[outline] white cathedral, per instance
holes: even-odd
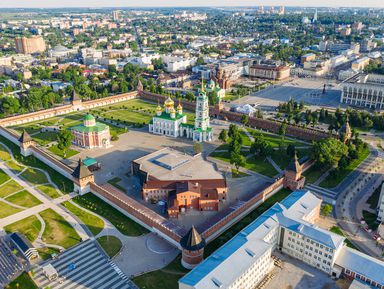
[[[196,98],[195,121],[194,125],[188,124],[187,121],[187,115],[183,114],[183,110],[180,102],[176,109],[174,107],[174,102],[169,96],[164,103],[164,109],[159,105],[156,110],[156,114],[153,118],[149,125],[149,132],[173,137],[183,137],[190,138],[198,142],[208,142],[212,140],[213,132],[210,123],[208,98],[204,90],[201,90]]]

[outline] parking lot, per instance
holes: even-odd
[[[332,107],[334,108],[340,106],[339,99],[340,101],[341,91],[337,84],[328,80],[315,80],[303,78],[293,78],[292,80],[271,86],[265,89],[235,101],[234,104],[256,104],[261,110],[274,110],[279,103],[289,101],[291,98],[298,102],[304,101],[307,105],[309,105],[316,107]],[[327,85],[325,94],[322,93],[324,84]]]

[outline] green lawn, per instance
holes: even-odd
[[[382,187],[382,186],[384,183],[384,181],[373,193],[368,199],[367,202],[370,206],[370,208],[376,210],[378,205],[379,200]]]
[[[0,144],[0,160],[7,161],[11,159],[11,157],[9,153],[5,148],[4,146]]]
[[[148,124],[151,120],[153,116],[148,114],[149,115],[138,112],[121,110],[113,110],[115,111],[110,111],[101,114],[102,117],[108,119],[120,122],[122,122],[128,125],[144,124]]]
[[[9,284],[10,285],[5,286],[5,289],[39,289],[27,273],[23,272],[22,274]]]
[[[306,177],[306,182],[309,183],[313,183],[317,181],[328,169],[327,167],[321,166],[323,167],[318,167],[316,163],[306,171],[302,174]]]
[[[122,186],[118,184],[122,179],[118,177],[115,177],[113,178],[109,180],[108,179],[108,183],[109,183],[115,187],[123,192],[127,193],[127,190]]]
[[[104,250],[108,255],[111,258],[118,254],[122,247],[122,243],[119,238],[118,238],[114,236],[104,236],[97,238],[97,240],[98,242]]]
[[[0,169],[0,185],[9,180],[10,178],[4,171]]]
[[[358,158],[352,161],[345,169],[341,170],[336,174],[331,174],[326,178],[319,184],[321,187],[328,188],[333,188],[343,181],[345,177],[346,177],[355,169],[369,156],[370,152],[368,148],[366,148],[360,153]]]
[[[37,217],[33,215],[31,216],[16,222],[9,225],[4,228],[7,233],[15,232],[19,232],[26,236],[26,237],[30,242],[34,242],[38,236],[39,233],[41,229],[41,223],[37,218]]]
[[[142,289],[156,289],[160,288],[173,289],[178,289],[178,280],[190,271],[182,267],[181,262],[181,258],[180,254],[177,258],[164,268],[159,270],[144,274],[140,276],[133,278],[134,283]]]
[[[247,159],[246,158],[246,163],[244,167],[248,169],[267,176],[272,177],[279,173],[275,170],[275,169],[266,158],[259,156],[253,156]]]
[[[61,252],[58,249],[49,247],[43,247],[45,248],[41,248],[37,249],[40,257],[42,260],[46,260],[51,258],[51,255],[55,253],[58,254]]]
[[[337,226],[333,226],[330,230],[332,232],[345,237],[345,235],[342,230],[338,227]],[[354,249],[359,250],[349,239],[345,239],[345,244],[349,247]]]
[[[288,156],[286,152],[286,149],[282,150],[273,150],[271,157],[276,164],[283,170],[286,168],[292,159],[292,157]],[[310,153],[310,149],[297,149],[297,155],[299,159],[305,156],[309,156]]]
[[[48,180],[45,174],[39,170],[32,168],[27,168],[21,175],[24,179],[33,184],[37,184],[48,183]]]
[[[178,280],[190,271],[182,267],[181,262],[181,257],[180,255],[166,267],[162,269],[155,271],[133,278],[133,281],[142,289],[155,289],[159,288],[178,289]],[[205,258],[212,254],[216,250],[223,245],[239,232],[252,222],[264,212],[277,202],[281,201],[292,192],[286,189],[282,189],[263,203],[250,213],[238,222],[224,232],[214,240],[207,245],[205,249]]]
[[[46,227],[43,234],[42,239],[45,242],[49,244],[53,244],[61,246],[65,248],[69,248],[75,245],[81,241],[80,238],[72,226],[61,216],[57,213],[51,209],[46,210],[41,212],[40,215],[46,223]]]
[[[46,131],[48,132],[42,132],[32,136],[33,140],[37,142],[39,144],[43,146],[44,146],[54,141],[56,141],[56,138],[58,133],[56,132]]]
[[[53,199],[57,198],[61,196],[57,191],[52,185],[40,185],[36,187],[36,188],[48,196]]]
[[[0,218],[4,218],[19,212],[23,210],[22,209],[16,208],[4,202],[0,201],[0,208],[1,206],[0,214]]]
[[[12,180],[8,182],[7,183],[0,186],[0,197],[4,198],[13,193],[18,191],[23,190],[23,187],[16,182],[17,181]]]
[[[91,193],[82,196],[78,196],[72,199],[74,202],[87,209],[94,212],[108,220],[122,233],[128,236],[139,236],[148,233],[148,230],[143,227],[119,211],[96,196]]]
[[[98,217],[83,210],[74,205],[68,201],[61,204],[65,207],[75,215],[87,226],[94,236],[101,232],[104,227],[104,221]]]
[[[379,224],[377,221],[377,215],[367,211],[363,210],[363,217],[369,228],[374,231],[378,228]]]
[[[7,139],[0,135],[0,142],[4,143],[12,152],[16,160],[20,163],[27,166],[36,167],[42,169],[48,173],[51,179],[58,187],[62,192],[68,193],[73,191],[73,182],[61,174],[50,167],[33,156],[24,157],[20,153],[20,148],[16,145]]]
[[[14,161],[8,161],[6,164],[13,172],[17,174],[24,170],[25,168],[25,167],[18,164]]]
[[[51,146],[47,149],[56,155],[62,158],[70,158],[75,155],[79,153],[79,151],[72,149],[67,149],[65,157],[63,151],[60,149],[59,149],[57,145],[52,145],[54,146]]]
[[[12,203],[23,207],[30,208],[35,206],[41,204],[41,203],[37,198],[27,191],[25,190],[22,191],[17,193],[10,196],[6,198],[6,200]]]
[[[249,128],[246,128],[248,132],[255,136],[255,135],[259,134],[263,135],[264,139],[269,142],[270,145],[274,148],[278,148],[280,143],[281,143],[286,147],[290,144],[291,144],[297,147],[300,146],[304,146],[308,145],[309,146],[310,144],[301,141],[289,139],[287,138],[282,139],[280,135],[268,133],[262,131]]]

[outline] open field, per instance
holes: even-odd
[[[9,180],[10,178],[4,171],[0,169],[0,185]]]
[[[41,203],[37,198],[27,191],[25,190],[22,191],[17,193],[10,196],[4,199],[12,203],[23,207],[30,208],[35,206],[41,204]]]
[[[24,189],[23,188],[23,187],[16,182],[17,181],[12,180],[0,186],[0,197],[4,198],[11,194]]]
[[[0,144],[0,160],[7,161],[11,159],[11,157],[9,153],[5,148],[4,146]]]
[[[32,168],[27,168],[21,175],[24,179],[33,184],[39,184],[48,183],[48,180],[45,174],[39,170]]]
[[[90,193],[89,193],[82,196],[78,196],[73,199],[74,202],[87,209],[98,214],[108,220],[122,233],[128,236],[139,236],[148,233],[147,229],[146,229],[123,214],[119,211],[96,196]]]
[[[87,226],[94,236],[101,232],[101,231],[104,227],[104,221],[96,216],[85,211],[72,204],[68,201],[61,204],[65,207],[75,215]]]
[[[108,236],[104,236],[97,238],[98,243],[99,243],[104,250],[108,255],[111,258],[118,254],[122,247],[122,243],[118,237],[112,236],[106,235]]]
[[[69,149],[66,151],[66,155],[64,157],[64,152],[60,149],[59,149],[57,145],[54,145],[50,147],[49,146],[48,150],[58,156],[62,158],[70,158],[75,155],[79,153],[79,151],[73,149]]]
[[[40,185],[36,187],[39,190],[51,198],[53,198],[53,199],[61,196],[57,191],[52,185],[48,185],[44,184],[45,185]]]
[[[0,213],[0,218],[4,218],[19,212],[23,210],[22,209],[16,208],[4,202],[0,201],[0,208],[1,206]]]
[[[20,148],[16,145],[7,139],[0,135],[0,142],[4,143],[12,152],[16,160],[20,163],[27,166],[36,167],[42,169],[48,173],[51,179],[58,187],[61,191],[67,193],[73,191],[73,182],[62,175],[39,160],[33,156],[23,157],[20,153]]]
[[[40,215],[46,223],[46,227],[43,234],[42,239],[45,242],[49,244],[53,244],[61,246],[65,248],[71,247],[81,241],[80,238],[72,226],[61,216],[51,209],[46,210],[41,212]]]
[[[27,239],[31,242],[35,241],[41,229],[41,223],[37,218],[37,217],[33,215],[31,216],[26,218],[22,220],[16,222],[9,225],[4,228],[7,233],[15,232],[19,232],[26,236]]]

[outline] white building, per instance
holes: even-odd
[[[353,78],[348,81],[341,84],[342,92],[340,102],[355,106],[363,107],[367,107],[371,109],[376,109],[380,110],[384,109],[384,76],[375,74],[359,74]]]
[[[381,189],[381,191],[378,206],[378,220],[382,222],[384,222],[384,182]]]
[[[309,191],[302,190],[294,192],[280,203],[277,203],[268,210],[186,275],[179,280],[179,289],[251,289],[255,288],[273,268],[272,251],[278,248],[283,252],[323,271],[330,275],[337,277],[344,274],[356,279],[360,279],[378,288],[384,288],[384,277],[382,273],[384,269],[384,262],[378,260],[352,249],[348,248],[344,243],[345,238],[341,236],[317,227],[314,223],[318,217],[322,201]]]
[[[186,58],[171,56],[162,56],[162,59],[166,67],[167,72],[176,72],[180,70],[185,70],[189,67],[194,66],[196,62],[196,58],[195,57],[191,58]]]

